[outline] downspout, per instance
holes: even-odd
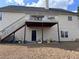
[[[25,22],[24,34],[24,43],[25,45],[26,37],[26,24]]]
[[[60,44],[60,38],[59,27],[59,23],[57,23],[58,31],[58,41]]]

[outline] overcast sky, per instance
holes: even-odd
[[[77,11],[77,7],[79,6],[79,0],[49,0],[49,7],[52,8],[60,8],[64,9],[75,12]],[[17,5],[26,6],[39,7],[45,7],[45,0],[0,0],[0,7],[6,6],[9,5]]]

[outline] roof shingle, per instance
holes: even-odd
[[[76,13],[62,9],[52,8],[47,9],[40,7],[29,7],[23,6],[19,6],[9,5],[11,6],[7,6],[0,8],[0,12],[22,12],[20,13],[27,11],[37,11],[44,12],[51,11],[62,12],[67,13],[78,14]]]

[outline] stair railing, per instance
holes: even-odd
[[[26,21],[25,17],[26,15],[22,17],[17,20],[18,21],[13,22],[13,23],[2,30],[0,32],[0,39],[3,39],[4,38],[17,29],[23,25],[24,25],[25,21]]]

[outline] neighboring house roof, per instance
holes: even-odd
[[[11,6],[7,6],[0,8],[0,12],[21,12],[22,13],[28,11],[36,11],[40,12],[38,11],[43,12],[51,12],[49,11],[61,12],[65,13],[76,14],[77,16],[77,13],[69,11],[63,9],[53,8],[46,9],[41,7],[29,7],[23,6],[19,6],[9,5]]]

